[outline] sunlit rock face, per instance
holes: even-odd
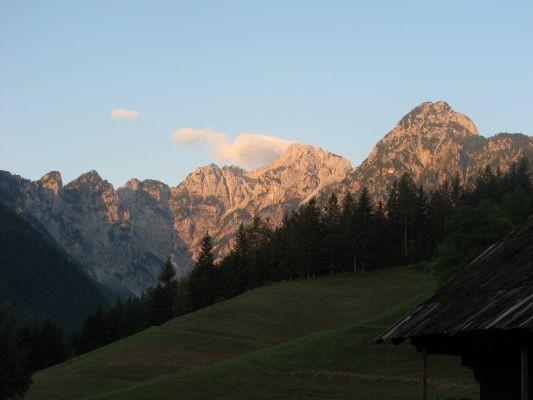
[[[351,170],[350,162],[346,159],[317,147],[295,143],[290,145],[284,153],[270,164],[253,171],[246,171],[237,167],[226,167],[220,168],[212,164],[206,167],[197,168],[179,185],[172,189],[171,207],[175,216],[174,227],[193,253],[197,252],[201,237],[208,231],[214,237],[219,251],[222,255],[228,251],[231,237],[241,222],[247,224],[255,216],[267,219],[274,225],[280,222],[284,214],[316,194],[324,187],[334,182],[338,182],[346,178]]]
[[[436,187],[446,179],[451,179],[457,172],[464,182],[488,166],[505,169],[513,162],[524,156],[532,157],[532,138],[521,134],[502,134],[487,138],[480,136],[474,123],[468,117],[453,110],[447,103],[441,101],[433,103],[426,102],[415,108],[401,119],[393,130],[388,133],[374,148],[369,156],[359,167],[355,168],[341,186],[354,190],[359,190],[366,185],[375,197],[383,200],[393,181],[406,172],[412,175],[416,182],[428,189]]]
[[[256,216],[266,219],[274,226],[280,223],[285,213],[314,197],[321,203],[331,192],[357,191],[366,185],[376,199],[384,199],[393,182],[408,171],[419,184],[431,189],[456,173],[465,181],[487,166],[504,170],[524,156],[533,158],[533,142],[531,137],[520,134],[500,134],[487,139],[480,136],[474,123],[466,116],[456,112],[445,102],[426,102],[411,110],[375,147],[369,156],[360,166],[352,168],[348,160],[318,147],[294,143],[270,164],[249,172],[234,166],[219,167],[213,164],[195,169],[176,188],[157,181],[132,179],[117,190],[92,170],[64,186],[59,172],[52,172],[33,182],[0,170],[0,200],[9,204],[17,211],[24,214],[78,262],[89,275],[117,292],[139,294],[154,283],[167,256],[173,260],[179,276],[185,276],[192,267],[192,259],[198,250],[201,237],[208,231],[214,238],[219,256],[228,253],[233,235],[240,223],[248,224]]]
[[[201,236],[208,231],[215,237],[219,251],[223,254],[228,251],[231,237],[241,222],[248,223],[255,216],[266,218],[274,225],[279,223],[284,213],[291,210],[312,197],[316,197],[320,204],[332,192],[358,191],[366,185],[376,200],[385,200],[388,190],[394,181],[407,172],[413,176],[416,182],[428,189],[434,188],[446,179],[452,179],[457,172],[465,182],[487,166],[504,170],[524,156],[532,157],[533,142],[531,137],[520,134],[499,134],[488,139],[480,135],[473,121],[466,116],[453,110],[446,102],[424,102],[404,116],[398,123],[374,148],[370,155],[360,166],[352,168],[348,160],[320,148],[296,143],[289,146],[281,156],[268,165],[249,172],[235,167],[219,168],[213,165],[196,169],[182,184],[172,190],[173,203],[171,207],[175,215],[175,228],[193,253],[197,251]]]

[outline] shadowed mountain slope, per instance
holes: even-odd
[[[90,311],[105,304],[104,297],[96,282],[87,277],[67,255],[22,217],[0,204],[0,303],[11,303],[18,322],[32,324],[41,322],[48,318],[59,324],[62,328],[69,329],[75,328]]]

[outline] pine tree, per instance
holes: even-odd
[[[332,274],[340,269],[341,251],[341,232],[340,228],[341,214],[341,210],[338,199],[335,193],[332,193],[327,201],[322,214],[322,223],[324,226],[324,234],[322,241],[321,250],[325,257],[325,262],[329,267]]]
[[[446,186],[442,186],[430,194],[428,209],[428,224],[430,227],[430,232],[426,240],[430,249],[434,249],[437,242],[439,242],[445,236],[445,224],[452,212],[452,208],[446,192]]]
[[[269,244],[272,238],[272,230],[271,230],[267,220],[265,221],[258,217],[254,217],[252,224],[245,229],[248,249],[247,259],[248,269],[250,274],[249,283],[249,287],[256,287],[270,280],[270,274],[271,268],[270,264],[271,260],[265,255],[268,251]]]
[[[232,250],[233,254],[240,258],[246,258],[248,251],[248,243],[245,231],[244,225],[241,223],[235,236],[235,243]]]
[[[342,217],[343,219],[348,217],[353,211],[355,205],[355,201],[353,196],[351,192],[347,192],[343,198],[342,203]]]
[[[235,236],[235,239],[233,247],[228,256],[224,258],[221,268],[222,279],[226,282],[224,293],[224,297],[228,298],[244,292],[249,286],[251,272],[250,269],[250,247],[247,233],[243,224],[241,223]]]
[[[420,185],[415,195],[413,207],[414,214],[413,239],[413,261],[418,262],[430,255],[430,251],[427,245],[427,239],[430,234],[430,228],[428,225],[428,209],[429,207],[426,193],[421,185]]]
[[[354,256],[354,250],[353,235],[355,231],[355,209],[357,203],[353,195],[349,192],[347,192],[342,200],[340,224],[339,229],[339,263],[355,273]]]
[[[333,192],[328,199],[324,207],[322,218],[323,223],[330,229],[337,227],[340,221],[341,211],[337,195]]]
[[[62,333],[58,328],[51,320],[47,319],[41,325],[34,328],[30,334],[29,344],[27,349],[28,368],[32,373],[46,368],[59,363],[66,359],[67,353],[65,344]]]
[[[188,313],[194,311],[194,305],[192,302],[192,295],[190,291],[189,276],[179,282],[177,286],[175,298],[175,303],[174,308],[176,316],[180,316]]]
[[[462,181],[458,172],[456,173],[450,187],[449,198],[451,205],[453,209],[457,209],[462,204],[464,196],[464,189],[462,185]]]
[[[204,236],[201,241],[201,249],[198,257],[194,265],[198,268],[212,268],[214,265],[215,256],[214,255],[214,247],[212,239],[208,232]]]
[[[159,325],[171,319],[175,315],[174,310],[177,284],[174,266],[169,258],[164,265],[159,275],[157,285],[150,292],[152,313],[152,324]]]
[[[316,199],[312,198],[309,202],[301,206],[299,212],[295,215],[297,219],[295,226],[296,261],[298,262],[300,278],[308,277],[308,279],[316,273],[319,273],[318,268],[318,261],[320,250],[321,227],[320,218],[320,211],[316,204]]]
[[[375,265],[376,263],[376,267],[383,267],[391,265],[390,258],[391,258],[390,249],[388,246],[387,233],[387,221],[385,212],[385,208],[382,201],[380,200],[377,205],[374,217],[375,241],[377,251]]]
[[[213,304],[219,295],[217,288],[217,279],[216,268],[214,264],[215,259],[214,252],[214,247],[212,238],[207,232],[201,242],[201,250],[195,263],[195,267],[191,273],[188,280],[188,286],[191,299],[191,303],[194,309],[198,309]]]
[[[76,354],[79,355],[104,345],[110,342],[105,330],[105,317],[103,309],[99,308],[88,315],[81,326],[79,337],[79,341],[76,347]]]
[[[24,356],[24,352],[18,345],[15,335],[15,322],[10,307],[0,304],[0,399],[17,398],[25,393],[29,388],[31,384],[31,374],[26,365]]]
[[[376,244],[376,234],[373,215],[374,213],[372,202],[367,187],[363,187],[360,194],[354,214],[356,227],[354,244],[355,248],[354,268],[356,268],[359,263],[361,272],[371,268],[375,260],[375,253],[374,248]]]
[[[415,218],[414,207],[416,200],[417,189],[411,176],[407,173],[402,176],[398,182],[394,184],[390,192],[387,207],[387,212],[389,220],[389,224],[392,234],[392,242],[394,258],[401,264],[407,263],[413,260],[415,230],[414,221]]]
[[[170,258],[168,258],[161,271],[158,277],[158,282],[165,288],[174,288],[177,282],[176,277],[175,268]]]

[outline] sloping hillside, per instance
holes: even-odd
[[[67,399],[94,398],[154,399],[185,398],[253,399],[294,398],[340,399],[366,393],[367,398],[380,398],[383,393],[383,382],[387,382],[387,392],[408,396],[417,392],[418,356],[409,346],[397,348],[373,343],[372,338],[406,308],[430,293],[436,286],[436,281],[430,274],[404,269],[340,276],[304,281],[284,282],[256,289],[238,297],[174,320],[160,327],[155,327],[39,373],[34,378],[35,383],[28,395],[29,399]],[[451,366],[458,360],[439,359],[432,365],[434,394],[470,396],[476,390],[467,372]]]
[[[64,328],[74,328],[92,310],[105,303],[103,296],[96,283],[81,272],[65,253],[53,244],[40,232],[22,217],[0,204],[0,303],[6,302],[11,304],[20,323],[34,323],[50,318]]]

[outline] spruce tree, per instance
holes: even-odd
[[[291,226],[294,250],[292,259],[294,275],[298,276],[301,280],[305,277],[309,278],[316,273],[321,273],[318,269],[319,263],[319,256],[321,252],[321,235],[322,233],[320,217],[320,211],[316,204],[316,199],[312,198],[309,202],[300,206],[298,210],[291,216],[292,221]],[[296,277],[291,275],[291,278]]]
[[[19,346],[16,339],[15,326],[14,318],[10,308],[7,306],[0,304],[0,399],[17,398],[25,393],[31,385],[31,374],[26,365],[24,353]]]
[[[32,373],[49,367],[65,360],[67,355],[66,348],[62,333],[52,321],[47,319],[39,326],[37,326],[31,331],[27,345],[27,363],[29,369]]]
[[[159,325],[171,319],[174,315],[174,309],[177,283],[174,266],[169,258],[164,265],[159,275],[157,285],[152,289],[150,294],[152,309],[152,324]]]
[[[189,277],[188,283],[189,291],[191,298],[191,303],[194,309],[198,309],[213,304],[219,295],[217,288],[217,282],[214,251],[214,247],[212,238],[207,231],[201,242],[201,248],[193,269]]]
[[[354,256],[354,233],[356,228],[355,217],[355,210],[357,202],[352,193],[347,192],[342,200],[340,224],[339,229],[339,262],[355,273]]]
[[[354,215],[356,222],[356,229],[354,233],[355,237],[354,245],[355,249],[356,259],[355,268],[359,263],[360,267],[360,271],[364,271],[372,267],[375,261],[374,248],[376,244],[376,235],[373,215],[374,213],[372,202],[369,192],[366,186],[361,190]]]
[[[331,273],[338,272],[340,269],[341,251],[341,232],[340,228],[341,210],[338,199],[335,193],[333,192],[327,201],[322,214],[322,222],[324,226],[324,235],[322,239],[322,249],[321,249],[325,259],[325,264],[328,265]]]
[[[168,258],[161,271],[158,277],[158,281],[163,287],[167,288],[171,288],[175,287],[176,283],[177,283],[175,269],[172,261]]]
[[[464,189],[462,185],[462,181],[460,176],[458,172],[456,173],[450,187],[450,192],[449,194],[450,198],[450,202],[453,209],[456,209],[462,204],[464,195]]]
[[[235,237],[235,242],[231,253],[233,257],[227,261],[231,263],[228,279],[230,285],[228,285],[231,292],[234,295],[244,292],[249,285],[251,272],[250,259],[250,247],[247,233],[243,224],[241,223]]]
[[[246,262],[249,273],[249,287],[255,287],[261,285],[270,279],[270,273],[273,268],[270,264],[272,260],[266,255],[269,251],[269,245],[272,239],[272,231],[269,225],[268,220],[264,220],[258,217],[254,217],[252,224],[245,229],[247,249],[247,258]]]
[[[406,173],[400,179],[397,183],[395,182],[390,192],[387,207],[387,212],[389,219],[389,224],[392,235],[392,241],[394,258],[401,264],[405,264],[411,261],[414,250],[414,231],[415,219],[414,206],[416,199],[417,189],[412,177]]]
[[[214,267],[214,262],[215,258],[214,253],[214,247],[213,243],[212,238],[209,234],[209,232],[207,232],[202,239],[201,244],[201,249],[195,264],[196,268],[203,268],[208,269]]]

